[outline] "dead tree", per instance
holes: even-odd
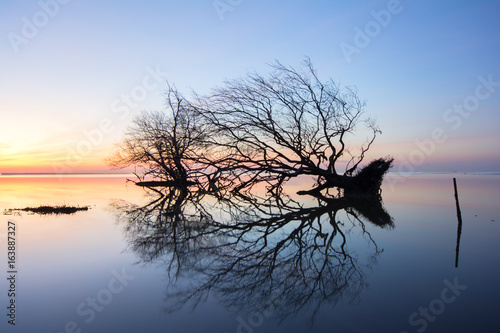
[[[148,177],[163,184],[170,184],[177,187],[184,186],[194,183],[204,168],[195,162],[205,154],[207,148],[203,143],[208,133],[193,106],[173,87],[169,86],[166,102],[167,112],[145,112],[135,118],[114,154],[108,161],[110,165],[116,168],[139,167],[142,172],[137,174],[142,181]]]
[[[197,96],[191,101],[186,100],[174,87],[169,86],[167,97],[167,112],[148,112],[136,118],[110,163],[115,167],[120,168],[140,165],[144,171],[142,178],[149,176],[165,185],[184,186],[195,184],[211,192],[230,189],[236,192],[250,189],[257,184],[267,183],[271,192],[278,193],[286,181],[299,176],[313,176],[316,181],[313,189],[301,193],[319,196],[324,189],[333,188],[342,189],[344,195],[377,194],[384,175],[392,165],[392,158],[381,158],[360,169],[360,166],[380,130],[371,119],[364,116],[364,103],[359,99],[355,90],[347,88],[343,90],[331,80],[321,82],[308,58],[301,69],[284,66],[277,61],[272,67],[273,71],[267,76],[250,74],[241,79],[230,81],[207,96]]]
[[[392,158],[378,159],[364,169],[358,169],[380,130],[371,119],[364,117],[364,104],[358,97],[355,90],[347,88],[343,90],[331,80],[323,82],[319,79],[310,61],[306,59],[304,68],[299,70],[285,66],[277,62],[272,66],[273,72],[266,77],[258,74],[249,74],[244,78],[227,82],[224,86],[215,90],[198,108],[201,116],[216,130],[208,139],[211,146],[218,147],[219,152],[226,153],[214,163],[228,179],[237,179],[241,188],[250,187],[258,182],[265,181],[269,183],[272,189],[278,188],[289,179],[305,175],[316,177],[316,186],[310,193],[316,193],[325,188],[334,187],[344,189],[346,193],[378,193],[383,176],[391,166]],[[360,140],[355,136],[361,132],[368,133],[366,139],[356,150],[350,142]],[[343,171],[338,171],[341,158],[348,161]]]

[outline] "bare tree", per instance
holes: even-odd
[[[256,184],[267,182],[271,191],[278,193],[285,182],[298,176],[315,176],[316,183],[313,189],[302,193],[320,196],[322,190],[334,187],[342,189],[345,195],[353,193],[378,194],[384,175],[392,165],[392,158],[377,159],[361,169],[360,164],[380,131],[372,120],[364,116],[364,104],[353,89],[342,90],[331,80],[324,82],[320,80],[308,58],[301,69],[285,66],[277,62],[272,66],[272,71],[267,77],[252,73],[243,78],[227,82],[208,96],[196,96],[192,101],[188,101],[170,85],[167,97],[167,113],[156,112],[143,114],[134,121],[119,149],[111,160],[111,164],[116,167],[142,166],[145,171],[142,177],[148,176],[174,184],[196,184],[212,192],[230,188],[236,192],[250,189]],[[366,137],[356,149],[352,141],[359,142],[359,133],[368,133]],[[343,171],[338,170],[341,163],[347,163]]]
[[[369,168],[356,172],[380,130],[371,119],[364,117],[364,104],[353,89],[348,88],[343,91],[331,80],[322,83],[308,58],[300,70],[285,66],[277,62],[272,66],[273,72],[267,77],[251,73],[244,78],[227,82],[204,101],[204,105],[199,107],[200,115],[217,130],[216,135],[210,136],[210,144],[224,150],[227,154],[216,162],[218,167],[228,175],[238,178],[242,188],[263,180],[269,182],[272,188],[279,188],[286,180],[303,175],[316,176],[317,181],[315,189],[311,193],[330,187],[344,188],[346,192],[361,192],[378,193],[384,173],[391,167],[392,158],[378,159]],[[360,131],[368,131],[368,136],[357,152],[349,143]],[[337,168],[341,158],[347,158],[347,164],[342,173]]]
[[[145,112],[134,119],[132,126],[130,126],[118,148],[109,160],[110,165],[116,168],[137,167],[144,171],[137,175],[143,180],[148,176],[165,184],[171,184],[177,186],[185,186],[193,182],[203,171],[203,167],[195,162],[204,155],[207,148],[203,143],[208,134],[198,114],[193,107],[172,85],[168,87],[166,102],[167,112]]]

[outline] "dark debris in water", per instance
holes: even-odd
[[[61,206],[44,206],[34,207],[18,208],[8,209],[4,210],[4,215],[11,215],[16,213],[27,212],[35,214],[44,215],[48,215],[52,214],[57,215],[62,215],[67,214],[65,215],[73,214],[79,211],[85,211],[90,210],[88,206],[79,207],[81,206],[69,206],[63,205]]]

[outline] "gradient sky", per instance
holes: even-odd
[[[142,110],[162,109],[167,79],[188,96],[192,89],[203,94],[227,79],[240,77],[249,71],[267,72],[266,66],[276,59],[284,64],[298,66],[305,56],[310,57],[321,78],[332,78],[343,86],[356,86],[360,97],[367,102],[366,112],[376,120],[383,133],[377,140],[370,157],[393,155],[396,159],[395,171],[500,171],[500,11],[500,1],[435,1],[428,0],[380,1],[281,1],[260,0],[180,1],[5,0],[0,3],[0,172],[108,172],[109,168],[104,161],[134,116]]]

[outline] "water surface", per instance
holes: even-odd
[[[157,194],[126,182],[124,176],[0,176],[0,210],[43,205],[71,205],[90,206],[90,210],[68,215],[40,215],[25,213],[1,216],[1,244],[6,249],[8,221],[16,224],[17,271],[16,326],[9,325],[4,313],[1,332],[178,332],[497,332],[500,326],[496,317],[500,275],[499,209],[500,175],[422,174],[405,176],[404,182],[390,186],[390,174],[383,186],[383,208],[367,217],[351,207],[319,207],[312,198],[292,196],[294,205],[302,205],[306,210],[258,206],[237,199],[223,204],[210,196],[182,198],[182,204],[175,206],[171,201],[179,198],[173,194],[163,202]],[[463,225],[459,234],[452,178],[457,178]],[[0,286],[2,307],[6,314],[8,282],[4,277]],[[2,271],[8,278],[7,254],[0,262]],[[254,224],[243,231],[236,221]],[[299,183],[289,189],[290,193],[301,187]],[[207,226],[208,220],[222,223]]]

